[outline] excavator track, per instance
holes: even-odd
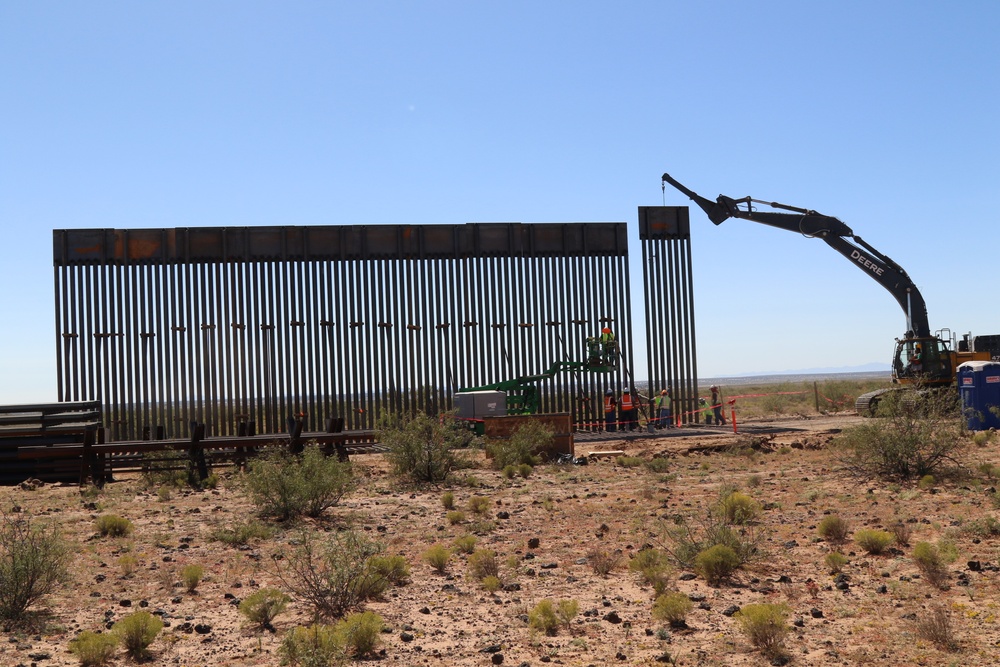
[[[883,388],[860,395],[856,400],[856,411],[859,416],[868,417],[874,416],[879,402],[884,394],[898,390],[895,388]]]

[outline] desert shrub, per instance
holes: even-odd
[[[963,527],[964,531],[977,536],[984,537],[994,537],[1000,534],[1000,520],[993,516],[988,515],[978,519],[974,520],[970,522]]]
[[[456,525],[462,523],[467,519],[465,513],[459,510],[454,510],[448,512],[446,516],[447,521],[452,525]]]
[[[530,477],[534,470],[534,468],[531,464],[523,463],[518,465],[516,469],[518,474],[521,478],[526,479]]]
[[[759,560],[764,556],[763,546],[765,535],[757,530],[753,524],[738,526],[729,525],[719,517],[717,512],[709,511],[701,523],[695,523],[683,518],[674,524],[660,523],[663,549],[678,566],[686,568],[693,568],[698,554],[715,545],[723,545],[735,552],[741,566]]]
[[[844,463],[857,474],[885,479],[918,479],[928,475],[937,475],[957,463],[968,441],[963,434],[963,422],[954,409],[954,396],[943,392],[937,394],[915,390],[901,390],[885,394],[880,401],[877,418],[863,420],[859,425],[844,430],[835,441],[845,452]]]
[[[586,556],[589,564],[594,574],[605,576],[617,568],[621,561],[621,553],[601,547],[596,547],[589,550]]]
[[[502,473],[503,477],[509,480],[513,479],[517,474],[517,468],[513,465],[508,465],[503,468]]]
[[[239,522],[228,528],[218,528],[211,533],[212,539],[219,541],[230,546],[243,546],[253,540],[265,540],[273,536],[274,530],[264,523],[256,520],[250,520],[245,522]]]
[[[488,497],[480,496],[473,496],[469,499],[468,504],[469,510],[478,515],[483,515],[487,513],[492,503]]]
[[[412,417],[387,418],[381,422],[377,430],[378,441],[389,448],[387,457],[395,474],[418,483],[433,483],[445,481],[451,472],[467,464],[452,450],[468,445],[473,436],[458,420],[448,418],[434,419],[422,412]]]
[[[912,556],[922,575],[930,584],[940,589],[947,588],[948,572],[944,559],[936,546],[928,542],[918,542],[913,549]]]
[[[186,589],[189,593],[193,593],[201,581],[204,573],[203,566],[196,564],[189,564],[182,569],[181,574],[181,579]]]
[[[673,574],[668,555],[664,551],[652,548],[646,548],[637,552],[629,562],[629,570],[638,573],[644,582],[652,586],[657,595],[663,594],[669,584]]]
[[[118,645],[118,639],[112,634],[99,633],[85,631],[69,642],[69,650],[79,660],[81,667],[101,667],[109,662],[112,658]]]
[[[905,546],[909,545],[909,543],[912,533],[912,528],[906,523],[902,521],[896,521],[889,525],[889,531],[892,535],[896,543]]]
[[[298,455],[282,450],[276,450],[263,457],[251,461],[244,479],[244,486],[250,498],[262,515],[286,520],[305,515],[315,518],[328,508],[336,505],[355,485],[350,462],[340,462],[337,457],[325,455],[317,445],[309,445]]]
[[[500,589],[502,585],[502,582],[498,576],[490,575],[482,579],[480,583],[484,590],[491,593]]]
[[[442,574],[446,572],[449,563],[452,557],[451,551],[441,544],[435,544],[427,549],[423,555],[426,562],[437,572]]]
[[[282,664],[288,664],[294,667],[329,667],[340,662],[344,656],[343,639],[333,626],[319,624],[314,624],[308,627],[295,627],[284,638],[279,648],[278,652],[282,659]]]
[[[118,558],[117,562],[122,572],[122,577],[130,577],[135,571],[138,565],[138,560],[133,554],[126,554]]]
[[[341,645],[358,657],[371,655],[380,643],[380,634],[385,626],[382,617],[370,611],[350,614],[337,625],[335,630],[340,640]]]
[[[390,584],[394,586],[398,586],[406,584],[410,578],[410,567],[404,556],[398,554],[387,556],[373,556],[370,560],[370,566],[378,576],[382,577]]]
[[[277,572],[285,587],[297,597],[311,605],[318,617],[338,618],[348,611],[361,605],[366,600],[383,592],[388,585],[386,578],[373,567],[372,558],[380,553],[382,545],[353,530],[330,534],[322,540],[308,532],[303,532],[300,545],[283,561],[284,565]]]
[[[943,607],[936,607],[917,619],[915,627],[917,636],[932,643],[939,648],[948,652],[957,650],[958,644],[949,613]]]
[[[95,521],[95,526],[98,532],[101,536],[112,537],[124,537],[129,535],[134,531],[134,526],[131,521],[122,517],[116,515],[106,514],[98,517]]]
[[[850,532],[848,522],[838,515],[826,515],[820,522],[817,528],[818,533],[820,537],[829,542],[835,544],[841,544],[846,541]]]
[[[453,492],[449,491],[443,493],[441,497],[441,501],[442,505],[445,510],[450,510],[454,509],[455,503],[455,497]]]
[[[761,509],[760,504],[747,495],[738,491],[735,491],[724,496],[719,504],[718,509],[723,518],[727,523],[739,525],[745,524],[755,520],[760,513]]]
[[[579,611],[579,605],[578,601],[571,599],[560,600],[557,606],[556,613],[559,620],[564,626],[569,627]]]
[[[893,538],[892,534],[886,531],[873,529],[863,529],[855,532],[854,537],[855,543],[863,550],[872,555],[878,555],[883,553],[887,547],[893,543]]]
[[[121,642],[127,654],[134,660],[139,661],[147,659],[150,655],[148,648],[163,628],[163,620],[145,611],[139,611],[124,617],[112,626],[112,632]]]
[[[272,628],[272,622],[279,614],[283,612],[291,598],[279,590],[272,588],[263,588],[250,595],[241,601],[239,605],[239,612],[259,628],[268,629]]]
[[[695,570],[704,577],[710,585],[716,585],[728,578],[740,565],[739,557],[734,550],[725,545],[717,544],[699,553],[695,558]]]
[[[529,626],[534,629],[549,635],[555,635],[559,626],[559,621],[553,601],[549,599],[542,599],[529,613]]]
[[[827,566],[834,575],[842,571],[843,567],[848,563],[848,558],[839,552],[830,552],[825,556],[824,561]]]
[[[660,474],[669,472],[670,467],[670,463],[669,459],[662,457],[655,457],[645,463],[646,467],[652,472]]]
[[[535,421],[530,421],[523,424],[506,439],[491,440],[486,446],[486,450],[491,459],[492,466],[497,470],[501,470],[510,465],[515,467],[524,464],[534,466],[540,462],[540,457],[535,453],[540,449],[545,449],[551,446],[554,436],[553,431],[545,425]]]
[[[782,653],[784,639],[788,631],[786,620],[789,610],[785,605],[763,603],[765,604],[749,604],[741,608],[734,616],[740,628],[754,647],[759,649],[767,656],[774,657]]]
[[[491,550],[477,550],[468,557],[468,572],[470,577],[476,580],[481,581],[488,576],[493,576],[499,578],[499,573],[500,565],[495,551]]]
[[[189,458],[184,451],[164,451],[162,452],[149,452],[143,455],[142,472],[143,484],[148,488],[168,487],[181,488],[188,486],[189,482],[188,468]]]
[[[662,594],[657,597],[653,605],[652,614],[653,618],[664,621],[675,627],[685,627],[687,614],[693,609],[693,603],[687,595],[675,591]]]
[[[0,620],[11,621],[21,621],[30,607],[52,591],[67,578],[67,569],[70,555],[67,545],[54,527],[35,525],[30,519],[14,518],[4,514],[0,526]]]
[[[453,544],[456,550],[462,553],[470,554],[474,552],[478,538],[474,535],[468,534],[459,537],[454,540]]]

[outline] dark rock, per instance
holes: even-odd
[[[131,607],[132,603],[130,599],[123,599],[119,601],[119,606],[126,607]]]
[[[740,611],[740,607],[736,605],[731,605],[724,609],[721,613],[725,616],[730,617],[739,611]]]
[[[528,541],[528,549],[534,549],[539,548],[540,544],[540,538],[530,538]]]
[[[688,598],[693,602],[702,602],[706,600],[706,595],[701,593],[696,592],[692,592],[688,594]]]
[[[418,610],[420,614],[431,614],[430,610],[426,605]]]
[[[199,634],[209,634],[212,630],[212,625],[205,623],[201,623],[194,626],[194,631]]]
[[[502,649],[501,645],[497,644],[493,644],[486,647],[480,650],[480,652],[485,653],[496,653],[501,651]]]
[[[801,628],[805,626],[805,623],[803,618],[799,617],[792,621],[793,626]]]
[[[621,619],[622,620],[616,611],[611,611],[606,614],[602,619],[611,623],[616,624],[621,623]]]
[[[885,585],[880,585],[876,590],[876,592],[880,594],[884,594],[887,593],[887,586]]]
[[[554,569],[558,568],[558,563],[552,562],[551,563],[547,563],[540,565],[541,569]]]
[[[510,516],[509,512],[505,511],[499,511],[496,515],[498,519],[501,519],[506,520],[510,518]]]
[[[692,573],[684,573],[678,576],[678,580],[683,581],[687,581],[696,579],[696,575]]]
[[[814,618],[824,618],[824,613],[820,610],[819,609],[814,607],[810,611],[810,615]]]
[[[408,632],[403,631],[400,635],[400,639],[404,642],[409,642],[413,641],[414,637],[414,635]]]
[[[616,659],[623,661],[627,659],[627,655],[620,651],[619,650],[616,654]]]
[[[495,665],[499,665],[503,663],[504,657],[502,653],[494,653],[491,657],[491,663]]]
[[[968,561],[967,566],[970,571],[977,572],[981,572],[983,568],[980,561]]]
[[[777,583],[786,584],[792,583],[792,582],[791,578],[786,575],[782,575],[777,579]]]

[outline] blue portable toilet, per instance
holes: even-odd
[[[1000,429],[1000,363],[989,361],[970,361],[959,365],[957,373],[957,380],[962,403],[963,415],[966,419],[968,429],[979,431],[994,428]]]

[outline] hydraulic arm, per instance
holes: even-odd
[[[878,251],[853,233],[852,229],[837,218],[821,214],[816,211],[747,197],[735,199],[720,194],[714,202],[699,195],[664,173],[661,179],[686,195],[705,211],[711,221],[717,225],[732,217],[745,219],[812,237],[818,237],[889,291],[900,305],[907,317],[907,338],[919,338],[931,336],[924,299],[904,269],[891,259]],[[786,212],[756,210],[753,204],[760,204]]]

